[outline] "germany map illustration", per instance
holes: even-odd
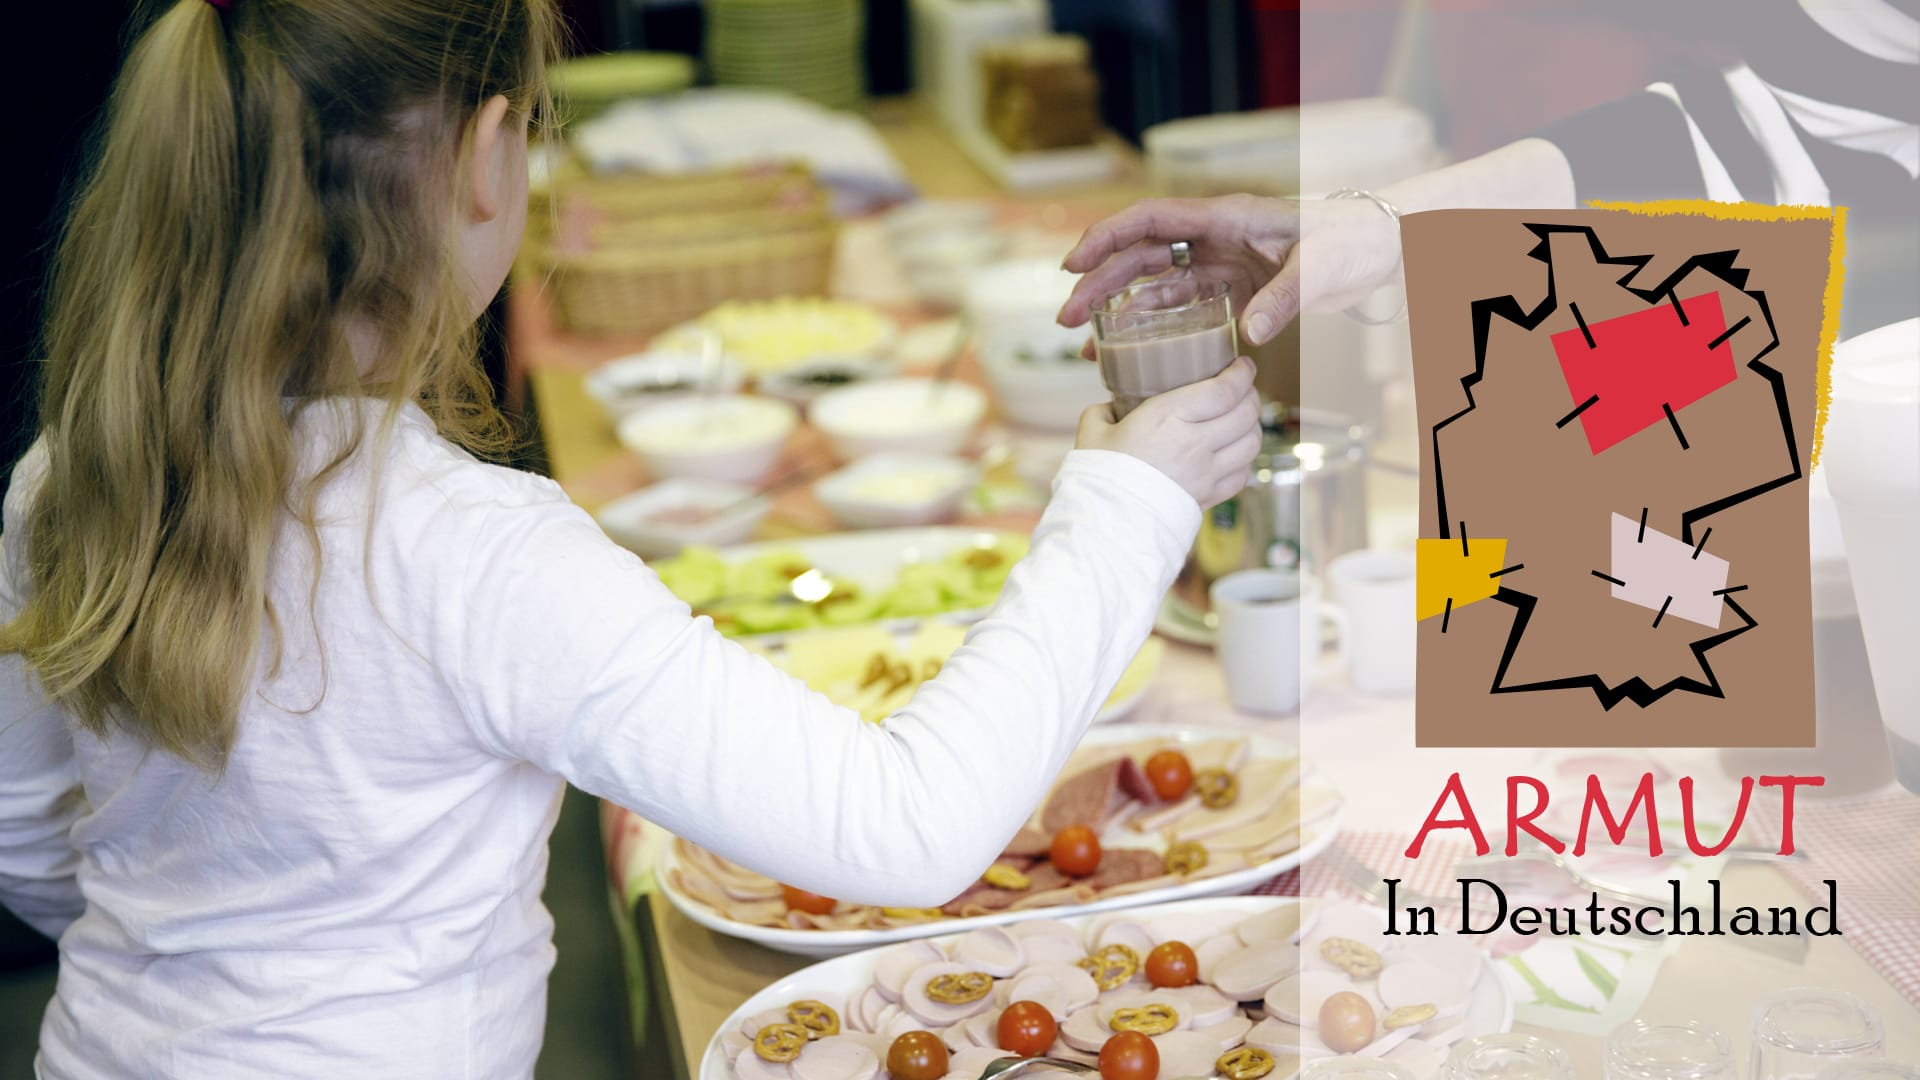
[[[1690,205],[1566,212],[1454,211],[1411,215],[1402,223],[1422,446],[1417,728],[1420,745],[1787,746],[1811,744],[1813,728],[1807,481],[1816,455],[1821,359],[1837,326],[1837,224],[1828,209]]]

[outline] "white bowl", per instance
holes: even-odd
[[[685,398],[700,388],[701,380],[709,377],[704,357],[695,352],[671,349],[656,349],[611,360],[592,371],[585,379],[586,388],[615,422],[643,408],[669,401]],[[722,356],[712,376],[711,390],[721,393],[737,392],[744,381],[744,371],[736,360]]]
[[[710,397],[693,397],[665,403],[633,413],[620,422],[616,431],[620,442],[639,456],[656,479],[681,477],[753,485],[763,479],[777,461],[798,419],[793,405],[770,398],[739,395],[718,395]]]
[[[1087,327],[1070,332],[1056,326],[1055,316],[1079,278],[1045,259],[1020,259],[986,265],[969,275],[962,307],[976,335],[976,346],[983,355],[1007,353],[1040,337],[1074,335],[1082,342],[1091,331]]]
[[[762,376],[757,385],[761,392],[804,408],[823,393],[895,374],[899,365],[886,359],[853,356],[849,357],[826,357],[806,362],[800,366]],[[826,381],[823,375],[844,376],[836,382]]]
[[[972,274],[1005,255],[1009,242],[1005,236],[986,228],[949,226],[910,233],[895,241],[895,250],[904,268],[908,284],[924,302],[945,308],[960,307]]]
[[[688,545],[725,546],[744,542],[768,511],[771,499],[756,495],[753,488],[741,485],[688,479],[667,480],[607,503],[594,515],[606,533],[619,544],[646,558],[669,557]],[[674,519],[675,512],[704,512],[699,518],[682,521]]]
[[[954,457],[913,453],[881,453],[865,457],[817,482],[815,495],[842,525],[852,528],[864,528],[931,525],[951,520],[978,479],[978,468],[971,463]]]
[[[1078,356],[1078,346],[1057,338],[1031,349],[981,354],[982,367],[1000,413],[1015,425],[1040,431],[1075,432],[1081,413],[1089,406],[1112,398],[1102,380],[1098,365]]]
[[[816,398],[810,409],[809,420],[824,434],[844,461],[887,451],[916,451],[931,454],[956,454],[965,447],[986,409],[985,396],[973,386],[950,380],[942,386],[927,378],[899,378],[874,381],[831,391]]]

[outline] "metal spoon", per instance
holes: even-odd
[[[982,1072],[980,1080],[1016,1080],[1047,1068],[1082,1074],[1091,1074],[1099,1072],[1096,1068],[1072,1061],[1047,1057],[1022,1058],[1009,1056],[997,1059],[989,1063]]]

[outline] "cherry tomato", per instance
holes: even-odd
[[[1084,825],[1071,825],[1059,831],[1053,839],[1050,849],[1050,859],[1056,868],[1069,877],[1083,877],[1093,874],[1097,870],[1101,857],[1101,848],[1097,835]]]
[[[1001,1015],[997,1024],[997,1043],[1000,1048],[1022,1057],[1043,1055],[1053,1045],[1057,1032],[1056,1021],[1048,1009],[1037,1002],[1023,1000],[1010,1004]]]
[[[783,886],[782,891],[784,902],[789,910],[799,911],[815,915],[829,915],[836,907],[837,901],[831,898],[808,892],[789,886]]]
[[[1157,1049],[1149,1037],[1137,1031],[1125,1031],[1114,1035],[1103,1045],[1098,1057],[1099,1074],[1102,1080],[1157,1080],[1160,1063]]]
[[[949,1053],[942,1039],[929,1031],[915,1030],[904,1033],[894,1040],[888,1050],[886,1061],[887,1071],[894,1080],[942,1080],[949,1072]]]
[[[1184,754],[1176,750],[1162,750],[1150,756],[1144,768],[1149,782],[1160,799],[1164,801],[1173,801],[1181,798],[1190,790],[1193,774],[1191,766]]]
[[[1197,982],[1197,957],[1190,947],[1180,941],[1168,941],[1154,948],[1150,953],[1145,963],[1145,971],[1150,984],[1158,988],[1172,988],[1188,986]]]

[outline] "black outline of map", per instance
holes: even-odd
[[[1784,376],[1761,360],[1781,343],[1765,293],[1747,288],[1748,270],[1735,265],[1738,249],[1693,255],[1663,281],[1649,290],[1627,285],[1652,259],[1651,255],[1609,256],[1594,228],[1582,225],[1525,223],[1540,241],[1526,256],[1548,264],[1546,296],[1529,312],[1513,294],[1472,301],[1475,370],[1459,379],[1469,404],[1431,427],[1433,472],[1439,539],[1452,539],[1440,449],[1440,431],[1478,408],[1472,390],[1483,378],[1492,320],[1496,317],[1532,332],[1559,308],[1550,243],[1554,234],[1584,234],[1597,263],[1629,268],[1615,283],[1651,305],[1665,300],[1679,307],[1678,287],[1694,270],[1703,270],[1755,300],[1772,340],[1745,364],[1770,383],[1791,468],[1788,473],[1685,510],[1682,516],[1682,540],[1691,544],[1696,522],[1803,478]],[[1587,688],[1608,711],[1625,699],[1645,709],[1670,693],[1693,693],[1715,698],[1726,697],[1706,655],[1714,648],[1755,628],[1758,624],[1726,589],[1720,599],[1743,621],[1741,626],[1692,641],[1689,646],[1699,666],[1700,676],[1678,676],[1655,688],[1638,675],[1613,686],[1595,672],[1509,685],[1504,680],[1540,598],[1502,583],[1491,598],[1514,608],[1516,614],[1489,692],[1499,694]],[[1742,321],[1726,332],[1726,338],[1745,325]]]

